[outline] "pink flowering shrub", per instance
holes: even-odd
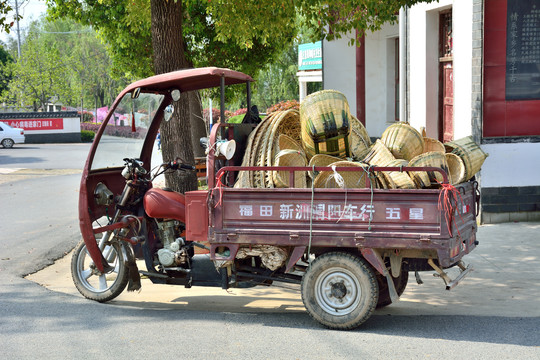
[[[282,101],[269,107],[266,112],[269,114],[270,113],[277,111],[282,111],[286,110],[293,109],[299,110],[299,106],[300,106],[299,102],[296,100],[285,100],[287,101]]]

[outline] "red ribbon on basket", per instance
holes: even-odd
[[[442,186],[441,192],[439,196],[438,205],[439,210],[443,209],[449,233],[452,237],[452,229],[451,225],[453,220],[453,216],[454,208],[452,205],[452,199],[458,205],[458,195],[462,204],[463,202],[460,192],[452,185],[448,183],[449,184],[438,183]],[[456,224],[456,228],[459,236],[461,236],[458,226]],[[458,214],[462,222],[464,221],[461,215],[458,210]]]
[[[214,207],[216,208],[217,207],[222,203],[222,197],[223,191],[222,189],[224,185],[222,181],[222,178],[225,173],[226,172],[222,172],[220,176],[217,179],[217,183],[215,188],[213,189],[215,190],[217,188],[219,192],[219,200]]]

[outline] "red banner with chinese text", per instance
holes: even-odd
[[[47,119],[28,119],[6,120],[1,121],[5,123],[12,127],[17,128],[21,128],[25,130],[59,130],[63,129],[63,118],[55,118],[53,119],[49,118]]]

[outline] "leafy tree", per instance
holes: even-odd
[[[304,23],[310,28],[318,30],[312,33],[312,40],[320,40],[320,37],[329,40],[339,39],[342,35],[357,29],[359,38],[367,31],[375,31],[380,29],[382,25],[388,22],[395,23],[400,8],[404,6],[409,7],[418,3],[429,3],[436,0],[395,0],[391,1],[381,0],[274,0],[270,1],[250,0],[239,1],[219,0],[211,0],[209,8],[210,12],[218,19],[217,25],[217,35],[219,39],[233,41],[240,45],[249,47],[257,41],[264,42],[279,34],[282,29],[291,27],[297,14],[301,15]],[[351,39],[352,44],[359,39]]]
[[[9,52],[5,50],[4,46],[0,46],[0,94],[4,93],[7,89],[10,81],[11,81],[11,75],[9,71],[10,66],[13,62],[13,59]]]
[[[64,0],[48,0],[51,15],[55,17],[68,16],[97,30],[101,37],[108,42],[114,69],[119,73],[129,73],[140,77],[196,66],[214,66],[227,67],[249,73],[253,73],[276,56],[286,43],[292,40],[295,33],[288,28],[281,31],[279,35],[269,41],[254,41],[249,48],[232,42],[223,43],[216,38],[214,18],[208,14],[208,2],[201,0],[170,1],[138,0],[108,0],[79,2]],[[199,149],[197,136],[190,137],[192,124],[198,125],[204,133],[204,125],[201,121],[202,110],[197,94],[186,94],[176,106],[175,114],[183,114],[162,125],[163,158],[172,159],[179,155],[186,162],[193,162],[193,149]],[[195,176],[188,180],[167,176],[167,182],[170,187],[181,191],[194,188],[196,184]],[[189,121],[188,115],[193,113],[193,120]]]
[[[37,111],[38,107],[46,105],[52,96],[58,96],[64,99],[72,100],[71,96],[65,75],[68,71],[64,62],[58,60],[60,57],[58,48],[55,43],[47,41],[43,41],[39,38],[40,30],[40,25],[36,22],[32,22],[29,32],[22,47],[22,55],[18,62],[12,64],[11,69],[11,73],[12,79],[9,85],[9,91],[6,95],[8,101],[21,106],[27,104],[32,104],[33,110]]]
[[[105,46],[97,39],[92,29],[81,25],[70,19],[51,21],[41,19],[32,23],[27,34],[23,39],[21,58],[9,67],[4,77],[13,76],[14,80],[10,86],[10,92],[5,94],[5,99],[19,105],[32,104],[34,110],[48,102],[53,97],[65,105],[78,107],[83,103],[95,107],[100,107],[110,103],[118,91],[118,81],[113,79],[109,76],[110,62]]]
[[[9,0],[0,0],[0,30],[4,31],[8,34],[16,21],[22,18],[19,14],[19,16],[17,20],[17,15],[15,17],[14,15],[12,19],[8,19],[8,14],[14,10]]]

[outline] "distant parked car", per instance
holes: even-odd
[[[0,121],[0,144],[5,148],[11,148],[14,144],[23,143],[25,142],[24,130],[20,128],[14,128]]]

